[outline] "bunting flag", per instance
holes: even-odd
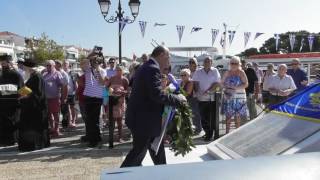
[[[294,34],[289,34],[289,43],[290,41],[291,52],[293,52],[294,46],[296,39],[296,35]]]
[[[299,51],[302,52],[303,47],[305,42],[304,43],[305,40],[303,36],[301,39],[300,47]]]
[[[165,26],[167,24],[161,23],[156,23],[155,22],[154,27],[159,26]]]
[[[276,42],[275,43],[276,47],[276,51],[278,51],[278,47],[280,38],[280,35],[278,34],[274,34],[274,37]]]
[[[251,32],[244,32],[244,46],[246,49],[247,43],[248,43],[251,36]]]
[[[228,31],[229,35],[229,45],[231,46],[232,43],[235,35],[236,31]]]
[[[314,38],[316,38],[314,36],[310,34],[308,37],[308,40],[310,52],[312,51],[313,47]]]
[[[223,32],[223,33],[220,40],[220,44],[222,48],[224,48],[226,44],[225,40],[226,32]]]
[[[257,32],[254,38],[255,41],[258,37],[259,37],[265,33]]]
[[[203,29],[204,28],[198,27],[193,27],[191,31],[192,32],[190,33],[197,32]]]
[[[147,24],[147,22],[145,21],[139,21],[140,28],[143,39],[144,37]]]
[[[178,25],[176,26],[179,38],[179,43],[181,43],[181,41],[183,34],[185,26],[182,26]]]
[[[122,18],[124,19],[120,20],[119,24],[120,22],[120,34],[121,34],[125,27],[128,22],[128,19],[126,18]]]
[[[217,29],[211,29],[212,37],[212,47],[214,45],[216,38],[219,32],[219,30]]]

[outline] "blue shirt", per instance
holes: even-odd
[[[308,80],[307,75],[304,71],[299,68],[300,69],[295,70],[291,69],[288,70],[287,73],[289,75],[293,78],[294,81],[298,91],[304,90],[303,89],[307,86],[305,86],[300,83],[305,80],[307,81]]]

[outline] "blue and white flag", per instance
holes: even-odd
[[[308,37],[308,40],[310,51],[311,52],[313,48],[314,39],[315,37],[314,36],[310,34]]]
[[[165,26],[167,24],[161,23],[156,23],[155,22],[154,27],[159,26]]]
[[[275,42],[276,47],[276,51],[278,51],[278,47],[280,38],[280,34],[274,34]]]
[[[225,38],[226,40],[225,35],[226,37],[226,32],[223,32],[223,33],[220,40],[220,44],[223,49],[226,45]]]
[[[232,43],[235,35],[236,31],[228,31],[229,35],[229,45],[231,46]]]
[[[246,48],[247,45],[251,36],[251,32],[244,32],[244,47]]]
[[[211,29],[212,37],[212,47],[214,45],[217,35],[219,34],[219,30],[217,29]]]
[[[193,27],[191,31],[191,33],[196,32],[197,32],[203,29],[202,27]]]
[[[144,38],[146,28],[147,24],[147,22],[145,21],[139,21],[139,24],[142,36]]]
[[[301,39],[300,47],[299,51],[302,52],[303,47],[305,43],[305,40],[303,36]]]
[[[121,34],[125,27],[128,22],[128,19],[126,18],[122,18],[124,19],[120,20],[120,34]]]
[[[255,41],[258,37],[259,37],[265,33],[263,33],[257,32],[254,38]]]
[[[185,26],[178,25],[176,26],[179,38],[179,43],[181,43],[181,41],[183,34]]]
[[[289,43],[290,41],[291,52],[293,52],[294,46],[296,39],[296,35],[294,34],[289,34]]]

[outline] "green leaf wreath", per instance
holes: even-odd
[[[176,156],[180,154],[184,156],[192,150],[195,146],[193,142],[192,135],[193,137],[193,131],[191,121],[192,123],[192,111],[188,103],[185,103],[181,106],[176,108],[175,115],[174,119],[172,121],[168,126],[167,133],[171,138],[170,146],[171,144],[170,150],[174,151],[175,155]],[[185,94],[184,90],[180,90],[180,93]]]

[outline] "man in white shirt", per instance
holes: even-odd
[[[280,64],[278,67],[278,74],[273,76],[269,80],[269,82],[267,86],[268,89],[270,94],[271,94],[270,99],[270,104],[276,104],[281,102],[287,99],[290,94],[295,90],[297,89],[295,84],[291,76],[287,75],[287,66],[284,64]]]
[[[216,130],[215,124],[216,118],[215,120],[216,114],[216,103],[214,98],[215,96],[215,92],[216,88],[220,86],[220,82],[221,78],[219,71],[215,68],[212,67],[212,62],[213,64],[211,57],[206,57],[204,61],[204,66],[203,68],[196,71],[193,76],[193,81],[197,82],[198,86],[197,95],[199,102],[200,113],[202,126],[205,133],[204,137],[203,137],[205,141],[210,141],[212,138],[213,134],[213,130]],[[214,139],[218,138],[216,133]]]

